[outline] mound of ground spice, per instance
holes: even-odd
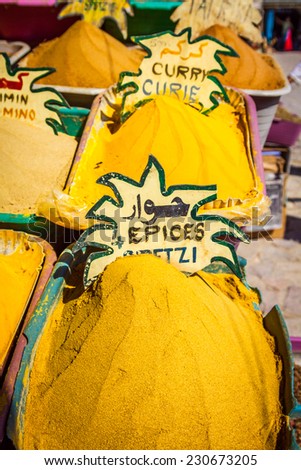
[[[39,83],[75,87],[100,88],[106,88],[118,81],[120,72],[125,71],[137,72],[140,64],[145,53],[137,48],[129,48],[113,37],[90,23],[83,20],[79,20],[72,25],[68,30],[59,37],[49,41],[42,43],[33,50],[27,57],[26,65],[30,67],[52,67],[57,71],[42,79]]]
[[[222,60],[227,71],[223,76],[219,73],[215,74],[223,85],[236,87],[241,89],[262,90],[273,90],[285,87],[285,76],[280,66],[272,56],[267,54],[263,54],[255,50],[234,32],[230,28],[216,24],[202,32],[202,35],[209,35],[219,40],[223,43],[233,48],[240,57],[235,57],[223,55]]]
[[[29,240],[27,234],[22,232],[15,232],[11,230],[0,230],[0,329],[1,333],[0,350],[0,372],[5,362],[6,357],[14,338],[30,297],[42,265],[44,255],[42,246],[38,243]]]
[[[238,124],[239,118],[235,110],[230,104],[222,103],[207,116],[190,106],[175,98],[167,96],[157,96],[136,110],[115,133],[111,133],[108,127],[103,126],[96,137],[96,143],[92,152],[86,152],[79,162],[70,190],[70,196],[89,201],[89,207],[105,194],[113,194],[110,189],[95,183],[99,177],[110,172],[117,172],[139,181],[148,161],[150,155],[154,155],[165,170],[167,187],[178,184],[217,185],[218,200],[226,201],[230,198],[243,200],[249,197],[259,183],[256,178],[254,166],[247,153],[244,134]]]
[[[49,319],[40,339],[28,382],[28,393],[24,413],[24,427],[20,440],[20,448],[29,449],[260,449],[275,449],[277,437],[281,424],[281,408],[279,400],[279,385],[281,374],[281,364],[275,354],[273,339],[263,327],[262,314],[241,299],[237,302],[229,296],[213,281],[217,277],[221,286],[224,281],[220,275],[201,272],[189,278],[166,262],[151,255],[122,257],[110,264],[91,287],[83,292],[81,283],[69,282],[71,292],[66,291]]]
[[[19,214],[28,214],[35,213],[37,202],[42,193],[49,192],[51,188],[56,187],[63,189],[70,169],[77,145],[76,138],[60,133],[56,136],[50,127],[38,127],[24,121],[2,117],[0,128],[0,152],[1,156],[0,187],[0,212]]]

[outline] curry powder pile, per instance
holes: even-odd
[[[95,137],[95,145],[91,152],[87,151],[78,164],[74,178],[69,191],[70,196],[86,201],[89,208],[105,194],[114,195],[110,189],[95,183],[99,177],[110,172],[118,172],[139,182],[150,155],[154,155],[164,169],[167,187],[178,184],[217,185],[217,199],[227,202],[229,198],[243,200],[251,196],[258,183],[254,167],[247,154],[244,134],[239,125],[239,118],[234,107],[226,103],[221,103],[207,116],[191,106],[175,98],[167,96],[158,96],[137,109],[121,126],[116,132],[112,133],[107,125],[102,127]]]
[[[84,292],[77,279],[70,282],[60,304],[53,312],[40,339],[28,383],[28,392],[24,415],[24,431],[20,437],[23,449],[258,449],[275,449],[277,437],[281,424],[281,407],[279,401],[279,386],[282,366],[275,354],[274,341],[263,327],[262,314],[240,296],[227,295],[226,276],[202,272],[188,277],[164,261],[149,254],[120,258],[110,264],[92,286]],[[236,278],[238,288],[247,298],[247,290]]]
[[[83,20],[78,20],[64,33],[59,37],[42,43],[33,50],[27,57],[26,65],[30,67],[53,67],[56,71],[50,75],[41,79],[39,83],[74,87],[101,88],[106,88],[118,81],[120,72],[125,71],[137,72],[145,53],[137,48],[129,48],[115,38],[88,22]]]
[[[216,75],[221,83],[226,86],[231,86],[243,89],[258,90],[273,90],[283,88],[286,83],[285,75],[279,64],[271,55],[261,53],[255,50],[234,32],[230,28],[217,24],[210,27],[201,34],[212,36],[228,46],[232,47],[239,57],[235,57],[223,55],[222,61],[227,71],[223,76],[219,73],[211,75]]]

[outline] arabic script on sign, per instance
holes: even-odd
[[[120,257],[148,253],[161,257],[185,273],[193,273],[209,265],[214,260],[224,261],[236,275],[242,277],[236,254],[232,244],[218,238],[222,235],[228,235],[248,243],[248,237],[230,220],[220,216],[206,213],[199,214],[199,209],[206,203],[216,199],[217,191],[215,185],[209,186],[181,185],[165,188],[165,172],[154,156],[150,156],[148,164],[139,183],[117,173],[110,173],[100,178],[98,183],[108,186],[115,191],[116,200],[106,195],[88,212],[87,218],[94,219],[98,222],[85,231],[74,246],[73,251],[83,250],[87,247],[92,247],[97,250],[89,256],[87,260],[84,277],[85,286],[90,285],[109,263]]]
[[[246,38],[256,43],[262,43],[263,39],[260,26],[262,20],[262,16],[259,10],[255,8],[253,0],[235,0],[230,1],[222,0],[186,0],[176,8],[171,16],[171,20],[176,23],[175,32],[177,33],[188,27],[192,29],[192,37],[197,38],[208,28],[216,24],[222,25],[229,28],[237,34]]]

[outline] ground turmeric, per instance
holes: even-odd
[[[24,413],[24,429],[19,437],[21,449],[29,449],[275,449],[277,438],[281,425],[281,406],[279,400],[279,385],[282,366],[275,354],[274,341],[264,328],[261,313],[239,297],[229,298],[224,275],[201,272],[189,278],[164,261],[151,255],[123,257],[111,263],[88,290],[83,292],[82,284],[70,279],[59,304],[52,313],[43,332],[32,364]],[[236,278],[237,291],[242,290],[241,281]],[[223,288],[216,287],[216,279]]]
[[[238,115],[231,105],[223,102],[207,116],[192,107],[175,98],[164,96],[158,96],[136,110],[115,133],[111,133],[108,126],[103,126],[95,136],[95,144],[91,151],[87,148],[78,165],[69,192],[71,197],[86,201],[89,208],[105,194],[113,195],[109,188],[96,184],[98,177],[110,172],[117,172],[139,181],[148,161],[149,155],[154,155],[165,170],[167,187],[178,184],[217,185],[217,199],[226,203],[230,197],[235,201],[249,198],[256,187],[261,188],[255,172],[253,162],[247,152],[247,146],[243,132],[238,124]]]
[[[78,20],[64,33],[59,37],[42,43],[33,50],[26,58],[26,65],[30,67],[52,67],[57,71],[42,79],[39,83],[75,87],[100,88],[106,88],[118,81],[120,72],[125,71],[137,72],[140,64],[145,53],[137,48],[129,48],[119,41],[107,33],[88,22],[83,20]]]
[[[25,310],[42,265],[44,255],[42,246],[38,242],[30,241],[27,234],[23,232],[15,232],[11,230],[0,230],[0,329],[1,333],[0,350],[0,371],[3,366],[17,330]]]
[[[223,85],[235,87],[243,89],[260,90],[273,90],[283,88],[286,83],[285,75],[275,58],[268,54],[261,53],[255,50],[234,32],[228,27],[216,24],[201,32],[202,35],[212,36],[228,46],[232,47],[239,57],[234,57],[223,54],[223,63],[227,71],[224,75],[217,73],[210,73],[216,76]]]

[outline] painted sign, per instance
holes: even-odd
[[[221,95],[227,100],[226,93],[222,85],[215,76],[210,75],[210,71],[225,73],[226,69],[221,60],[220,54],[238,56],[232,48],[209,36],[203,36],[194,41],[190,41],[190,29],[188,28],[177,35],[170,32],[165,32],[157,35],[137,37],[132,39],[147,51],[147,56],[143,59],[138,73],[122,72],[118,86],[120,91],[125,89],[122,114],[125,118],[131,113],[143,102],[150,99],[156,95],[165,95],[174,96],[187,103],[200,105],[203,112],[208,112],[218,105],[216,95]]]
[[[59,18],[75,15],[81,15],[85,21],[89,22],[100,28],[106,18],[113,18],[117,23],[124,38],[127,38],[127,15],[125,14],[133,15],[132,8],[127,0],[71,0],[67,1],[68,5],[65,6],[59,14]],[[57,4],[66,3],[66,0],[57,0]]]
[[[73,248],[74,253],[92,246],[96,251],[89,255],[85,266],[84,283],[86,287],[92,283],[107,265],[119,257],[149,253],[164,259],[182,271],[188,274],[201,270],[214,261],[223,261],[239,278],[243,277],[233,244],[229,240],[230,236],[245,242],[250,241],[245,233],[229,219],[214,214],[199,214],[199,209],[205,204],[215,199],[217,195],[216,185],[209,186],[179,185],[166,188],[164,170],[154,156],[150,157],[139,183],[118,173],[110,173],[101,177],[97,182],[111,188],[114,192],[116,199],[104,195],[91,209],[85,217],[97,220],[96,224],[86,230],[80,237]]]
[[[36,89],[33,88],[34,83],[43,77],[48,75],[54,71],[54,69],[46,68],[39,68],[35,69],[25,68],[19,68],[12,70],[8,56],[5,54],[0,54],[0,117],[4,117],[32,122],[34,125],[41,126],[50,125],[56,133],[62,129],[62,124],[58,115],[51,107],[53,105],[69,106],[62,96],[54,90],[48,87]]]
[[[259,10],[255,8],[253,0],[237,0],[233,1],[217,0],[185,0],[182,4],[177,7],[170,17],[176,24],[175,31],[177,33],[188,27],[192,28],[192,38],[196,38],[204,31],[208,28],[216,24],[228,27],[239,35],[249,39],[253,42],[261,44],[263,39],[260,28],[260,24],[262,20],[262,16]]]

